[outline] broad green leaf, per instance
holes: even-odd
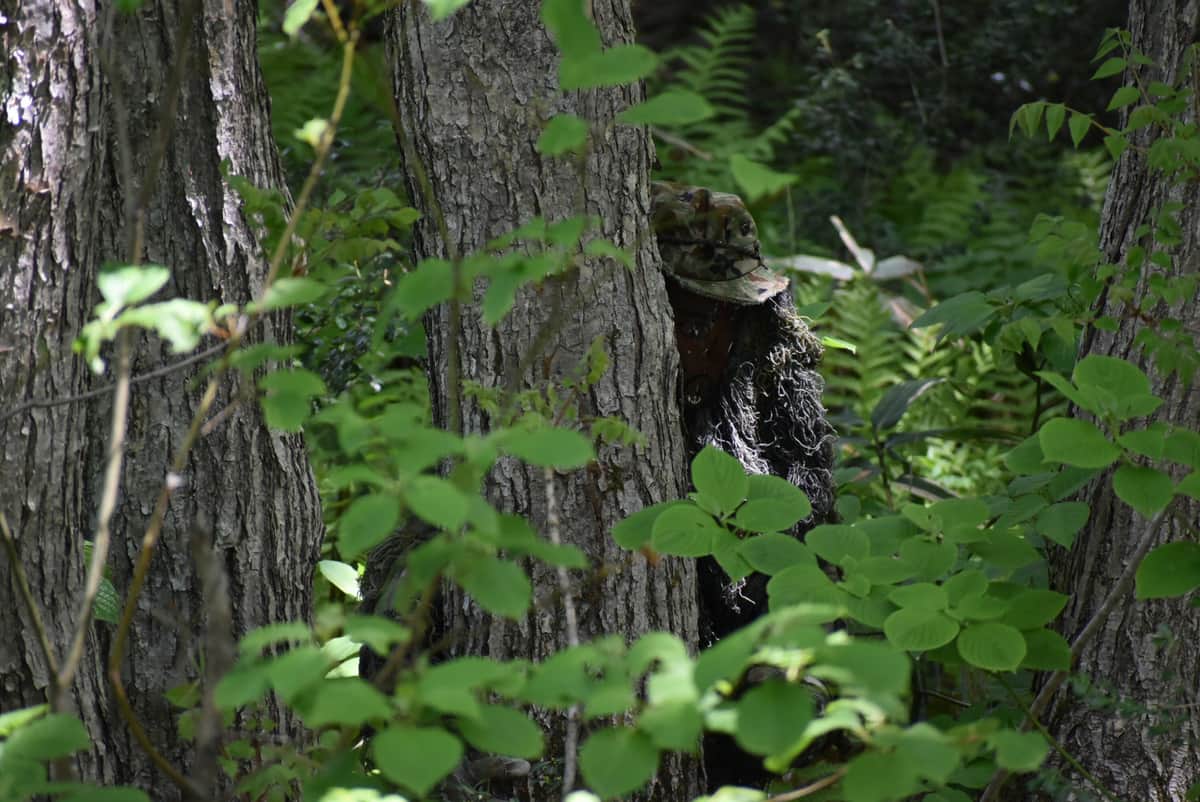
[[[679,505],[670,507],[657,516],[652,527],[652,546],[656,551],[666,554],[687,557],[701,557],[712,553],[715,547],[717,536],[724,531],[709,514],[692,505]]]
[[[358,572],[351,566],[343,562],[332,560],[320,560],[317,567],[321,574],[334,586],[353,599],[360,599]]]
[[[703,719],[694,701],[675,701],[649,707],[642,712],[638,719],[638,729],[647,734],[658,749],[689,752],[694,750],[699,742],[703,727]]]
[[[639,549],[651,541],[654,523],[659,516],[668,509],[675,506],[690,506],[687,502],[675,501],[657,503],[634,513],[615,525],[612,530],[612,535],[615,542],[623,548],[631,550]]]
[[[1011,571],[1038,562],[1042,555],[1024,538],[1013,533],[993,530],[989,532],[986,540],[968,545],[970,550],[995,566]]]
[[[500,443],[502,450],[530,464],[567,470],[584,466],[595,458],[591,442],[578,431],[556,427],[527,430],[515,429],[506,433]]]
[[[313,303],[322,298],[326,293],[326,287],[319,282],[308,278],[292,277],[277,278],[272,285],[268,288],[261,302],[257,307],[266,310],[278,309]]]
[[[1084,468],[1106,468],[1119,457],[1122,452],[1095,425],[1088,421],[1066,418],[1055,418],[1045,423],[1039,431],[1039,441],[1046,460]]]
[[[838,670],[836,676],[830,676],[844,689],[871,695],[906,693],[910,686],[911,665],[908,656],[903,652],[882,641],[862,639],[827,645],[820,650],[821,665]]]
[[[767,586],[770,605],[772,611],[799,604],[821,604],[839,606],[845,604],[846,592],[835,586],[820,568],[811,564],[799,564],[785,570],[772,577]]]
[[[532,590],[528,576],[520,566],[513,562],[489,556],[472,555],[469,559],[464,559],[457,573],[458,583],[482,606],[491,613],[518,620],[527,611],[532,595]]]
[[[384,540],[397,526],[400,514],[399,500],[389,494],[373,493],[357,498],[338,519],[338,551],[344,559],[351,559],[368,550]]]
[[[1048,745],[1040,733],[1032,732],[1024,733],[1011,730],[1003,730],[988,735],[988,743],[996,749],[996,760],[998,765],[1011,771],[1022,772],[1034,771],[1042,764],[1048,752]]]
[[[539,152],[552,156],[580,150],[586,144],[588,133],[588,127],[585,121],[573,114],[559,114],[552,118],[543,130],[537,141],[537,148]]]
[[[583,778],[596,794],[605,799],[627,795],[641,787],[653,778],[658,766],[658,752],[648,735],[634,730],[610,728],[592,734],[583,745],[579,754],[579,764]]]
[[[644,46],[636,44],[621,44],[603,51],[584,54],[578,54],[564,50],[564,56],[559,66],[559,80],[561,88],[565,91],[588,89],[609,86],[617,86],[641,80],[654,71],[658,63],[657,56]]]
[[[158,265],[141,265],[113,267],[104,269],[97,275],[97,284],[101,294],[108,306],[110,314],[114,313],[122,307],[136,304],[150,297],[165,285],[171,276],[168,268]]]
[[[777,171],[765,165],[752,161],[741,154],[735,154],[730,157],[730,169],[735,181],[745,194],[749,201],[754,202],[760,198],[778,193],[799,180],[799,175]]]
[[[1036,474],[1045,471],[1044,459],[1039,440],[1036,434],[1028,437],[1020,444],[1008,452],[1003,458],[1006,466],[1016,474]]]
[[[472,0],[421,0],[430,11],[432,19],[436,22],[444,19],[469,4]]]
[[[344,628],[347,636],[358,642],[366,645],[381,655],[386,655],[393,644],[407,642],[411,637],[411,631],[401,624],[381,615],[350,615],[345,619]]]
[[[560,51],[564,53],[572,53],[579,56],[599,52],[602,46],[600,36],[595,26],[586,14],[584,0],[543,0],[540,13],[541,21],[551,33]]]
[[[740,462],[734,457],[715,447],[710,445],[704,447],[692,461],[691,476],[702,503],[707,502],[704,506],[718,511],[723,514],[732,513],[745,498],[749,490],[749,480]]]
[[[1125,58],[1113,57],[1104,61],[1092,76],[1092,80],[1097,80],[1113,76],[1123,71],[1127,64]]]
[[[1047,671],[1069,670],[1071,665],[1071,648],[1063,636],[1056,632],[1044,629],[1035,629],[1021,633],[1026,643],[1026,655],[1021,664],[1022,668]]]
[[[305,621],[283,621],[264,625],[252,630],[242,637],[238,645],[240,653],[245,656],[258,655],[264,648],[277,644],[284,644],[311,643],[313,639],[311,628]]]
[[[442,728],[432,727],[393,726],[377,734],[371,741],[371,750],[376,767],[389,779],[413,791],[419,796],[425,796],[437,783],[450,774],[462,759],[464,750],[460,741]]]
[[[26,723],[14,731],[3,743],[3,757],[7,759],[21,758],[38,761],[46,761],[64,757],[89,747],[90,741],[86,730],[77,717],[65,714],[52,713]]]
[[[911,578],[917,573],[917,569],[907,561],[893,557],[878,556],[868,558],[859,562],[852,572],[863,576],[873,585],[891,585]]]
[[[303,645],[294,647],[285,653],[266,662],[266,671],[271,685],[280,697],[290,705],[295,706],[307,690],[322,682],[332,664],[331,658],[319,647],[312,645]]]
[[[256,701],[266,694],[270,687],[270,681],[266,666],[249,663],[244,660],[221,678],[214,692],[215,703],[223,710],[233,710]]]
[[[951,568],[958,556],[958,549],[953,543],[935,542],[918,538],[912,538],[904,542],[900,548],[900,557],[915,569],[917,579],[931,580],[938,579]]]
[[[980,596],[987,591],[988,583],[987,577],[982,571],[975,569],[969,569],[957,573],[947,578],[943,584],[948,600],[952,605],[956,605],[966,597]]]
[[[810,550],[795,537],[777,533],[767,533],[743,540],[740,550],[743,557],[756,571],[772,576],[796,564],[816,564],[815,559]]]
[[[283,32],[290,37],[294,37],[307,22],[321,0],[295,0],[287,7],[282,26]]]
[[[1145,518],[1151,518],[1169,503],[1175,492],[1174,484],[1168,475],[1156,469],[1129,464],[1122,464],[1113,475],[1113,488],[1117,495]]]
[[[301,713],[306,725],[314,729],[333,724],[349,726],[360,726],[374,720],[386,720],[391,714],[390,699],[368,683],[357,677],[347,677],[323,682],[318,693],[314,694]]]
[[[1008,607],[1000,621],[1020,630],[1028,630],[1040,627],[1056,618],[1066,605],[1069,597],[1061,593],[1044,589],[1025,589],[1008,600]]]
[[[888,600],[902,608],[914,608],[937,611],[945,610],[949,605],[949,596],[943,587],[929,583],[916,583],[911,585],[901,586],[891,591],[888,596]]]
[[[849,762],[844,780],[840,783],[841,797],[849,802],[888,802],[908,798],[919,789],[919,781],[915,767],[910,759],[898,753],[872,750],[859,755]]]
[[[312,372],[302,369],[274,371],[260,380],[260,387],[268,392],[262,400],[262,405],[269,425],[287,431],[298,431],[312,412],[312,398],[327,393],[326,386],[319,376]]]
[[[968,543],[982,538],[986,534],[979,528],[989,516],[990,511],[987,505],[979,499],[948,499],[937,502],[929,507],[929,512],[938,524],[946,540],[953,542]]]
[[[1088,115],[1073,111],[1068,124],[1072,140],[1073,146],[1077,148],[1086,135],[1092,123],[1092,118]]]
[[[748,490],[748,500],[738,510],[733,522],[738,528],[756,532],[776,532],[789,530],[797,523],[812,514],[812,508],[807,496],[796,486],[780,477],[768,475],[754,475],[749,477]]]
[[[1183,478],[1175,488],[1175,494],[1188,496],[1194,499],[1200,500],[1200,471],[1193,471]]]
[[[870,551],[870,543],[867,535],[855,528],[843,525],[822,524],[805,535],[805,543],[809,549],[819,557],[836,565],[842,565],[848,558],[857,561],[866,560]]]
[[[907,651],[926,651],[940,647],[952,641],[959,632],[959,625],[945,614],[937,610],[914,608],[903,608],[891,614],[884,623],[884,631],[890,643],[897,648]]]
[[[449,300],[453,293],[453,274],[450,262],[440,259],[424,259],[413,269],[399,277],[387,302],[387,308],[399,311],[404,318],[411,321],[417,319],[426,311],[436,305]]]
[[[672,90],[656,95],[621,112],[617,118],[618,122],[633,125],[677,126],[686,125],[709,118],[714,114],[714,109],[703,96],[687,90]]]
[[[877,429],[889,429],[898,424],[913,402],[933,387],[945,381],[942,377],[899,382],[889,388],[871,411],[871,423]]]
[[[1090,513],[1088,505],[1082,502],[1061,502],[1048,507],[1037,515],[1035,527],[1039,533],[1065,547],[1070,547],[1076,535],[1086,523]]]
[[[944,338],[971,334],[984,326],[995,312],[995,308],[980,291],[970,291],[953,297],[940,303],[920,316],[911,324],[911,328],[919,328],[942,324],[943,327],[938,336],[939,341]]]
[[[969,663],[986,670],[997,671],[1014,671],[1021,665],[1026,653],[1025,640],[1020,631],[1008,625],[995,622],[984,622],[970,625],[959,634],[957,641],[958,653]]]
[[[18,730],[44,715],[50,709],[47,703],[14,710],[0,714],[0,738],[7,738]]]
[[[1164,444],[1164,457],[1170,461],[1190,466],[1195,469],[1200,469],[1200,433],[1186,429],[1177,429],[1168,436]]]
[[[193,350],[209,327],[212,310],[212,305],[191,300],[180,298],[131,308],[121,314],[117,321],[123,325],[132,325],[154,330],[161,337],[169,342],[174,353],[182,353]]]
[[[405,488],[404,499],[409,509],[423,520],[451,531],[459,529],[467,520],[470,503],[470,498],[452,483],[439,477],[424,475],[413,478]]]
[[[1103,143],[1114,161],[1118,160],[1127,148],[1129,144],[1127,139],[1123,136],[1119,135],[1109,135],[1104,138]]]
[[[1141,599],[1168,598],[1184,595],[1200,586],[1200,543],[1189,541],[1168,543],[1153,549],[1143,560],[1136,573],[1136,598]]]
[[[1125,86],[1117,89],[1113,95],[1105,111],[1113,111],[1124,107],[1136,102],[1142,97],[1137,87]]]
[[[463,737],[474,747],[484,752],[531,759],[541,757],[544,746],[542,730],[524,713],[512,708],[496,705],[481,705],[476,719],[460,718],[458,724]]]
[[[749,752],[765,756],[777,755],[787,752],[804,734],[805,729],[813,715],[813,705],[811,693],[802,686],[771,679],[748,690],[737,703],[737,729],[733,736],[739,746]]]

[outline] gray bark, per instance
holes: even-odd
[[[1130,596],[1103,625],[1101,634],[1082,653],[1078,668],[1125,705],[1099,710],[1082,699],[1061,694],[1049,721],[1052,730],[1073,755],[1122,799],[1156,802],[1177,802],[1200,776],[1200,690],[1195,667],[1200,664],[1200,629],[1195,609],[1184,599],[1137,602]],[[1082,489],[1079,498],[1091,506],[1091,518],[1070,553],[1054,566],[1056,585],[1073,596],[1060,624],[1068,639],[1081,630],[1125,567],[1127,557],[1147,534],[1147,521],[1114,495],[1109,471]],[[1130,150],[1119,160],[1111,180],[1101,223],[1101,246],[1107,260],[1119,264],[1133,245],[1151,245],[1134,233],[1166,202],[1181,202],[1182,244],[1172,250],[1174,275],[1195,274],[1200,256],[1200,192],[1193,181],[1181,186],[1148,169],[1145,158]],[[1132,313],[1146,296],[1148,277],[1145,273],[1129,305],[1104,297],[1101,311],[1124,321],[1115,333],[1090,329],[1082,342],[1081,355],[1102,354],[1126,359],[1150,373],[1156,393],[1166,401],[1151,419],[1195,428],[1200,418],[1200,395],[1175,378],[1163,380],[1134,338],[1143,325]],[[1200,30],[1196,0],[1130,0],[1130,24],[1134,45],[1162,67],[1143,74],[1145,80],[1173,82],[1182,75],[1184,53]],[[1158,543],[1189,538],[1188,529],[1200,516],[1200,504],[1187,500],[1161,534]],[[1150,312],[1157,320],[1176,319],[1192,332],[1200,330],[1200,296],[1175,308],[1160,305]],[[1145,128],[1134,139],[1146,147],[1156,134]],[[1074,789],[1087,788],[1082,779],[1068,772]],[[1071,799],[1090,798],[1074,790]]]
[[[105,32],[106,9],[88,0],[0,1],[4,122],[0,134],[0,412],[32,399],[71,396],[112,380],[93,376],[70,346],[98,300],[96,271],[106,261],[128,261],[126,201],[145,182],[170,69],[183,55],[175,45],[185,8],[197,9],[170,137],[148,208],[143,261],[169,266],[173,277],[160,296],[245,303],[261,285],[265,270],[254,232],[241,215],[238,198],[221,176],[220,164],[264,187],[284,184],[268,125],[269,103],[255,57],[255,3],[211,0],[196,3],[148,2],[134,15],[116,14]],[[311,579],[322,531],[318,500],[300,438],[269,432],[252,400],[239,406],[197,444],[167,515],[161,543],[138,606],[125,663],[126,689],[152,740],[185,772],[190,764],[163,691],[201,675],[198,638],[206,615],[187,543],[193,524],[210,531],[229,577],[235,636],[267,622],[308,617]],[[65,652],[83,587],[82,543],[94,531],[112,399],[107,395],[90,401],[33,409],[0,421],[0,506],[16,529],[19,552],[59,657]],[[115,586],[123,597],[154,501],[203,389],[194,366],[133,386],[126,460],[109,564]],[[94,622],[72,702],[93,736],[94,749],[77,760],[82,777],[103,782],[136,783],[158,800],[178,795],[141,752],[118,716],[102,671],[114,627]],[[49,676],[7,560],[0,552],[0,710],[44,702]],[[179,358],[154,336],[139,335],[132,366],[135,376]],[[124,175],[119,158],[122,98],[132,153],[132,171]],[[268,321],[261,337],[287,339],[287,320]],[[214,412],[238,398],[237,381],[223,387]],[[99,48],[110,48],[114,74],[104,74]]]
[[[609,371],[580,403],[582,415],[620,416],[647,438],[644,447],[603,447],[591,469],[555,476],[564,539],[586,550],[595,571],[575,578],[582,640],[615,633],[631,640],[648,630],[669,630],[693,645],[697,642],[696,581],[693,561],[666,559],[654,565],[617,547],[608,533],[616,522],[649,504],[685,494],[685,447],[676,399],[677,359],[670,309],[649,223],[648,175],[653,151],[646,131],[615,125],[614,115],[643,96],[640,86],[560,94],[556,78],[558,51],[538,19],[539,2],[475,3],[449,20],[434,25],[418,7],[405,3],[389,34],[400,118],[445,218],[451,249],[434,226],[435,212],[414,179],[409,192],[426,216],[416,235],[419,257],[467,254],[539,214],[552,221],[582,213],[599,216],[600,234],[636,254],[637,269],[632,272],[610,261],[589,260],[574,274],[519,293],[513,312],[494,329],[482,323],[477,305],[465,306],[459,330],[451,332],[448,309],[439,309],[428,318],[433,409],[441,425],[450,420],[448,374],[450,337],[459,340],[462,378],[501,387],[557,308],[562,316],[548,345],[519,380],[522,389],[569,377],[597,335],[613,359]],[[466,631],[453,652],[540,660],[566,645],[554,571],[534,564],[535,603],[531,613],[517,624],[491,617],[454,592],[443,606],[448,626]],[[541,471],[504,459],[485,481],[485,494],[501,511],[523,515],[546,533],[546,495]],[[562,111],[578,114],[593,126],[592,146],[581,171],[565,159],[542,157],[534,148],[543,123]],[[659,799],[688,800],[702,790],[702,772],[694,759],[665,760],[651,795]],[[624,0],[604,0],[588,5],[608,45],[633,40],[629,3]],[[467,433],[485,432],[495,424],[473,401],[461,400],[461,420]],[[547,757],[561,756],[561,746],[549,746]]]

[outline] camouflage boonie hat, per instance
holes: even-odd
[[[652,221],[666,272],[684,288],[701,296],[742,305],[759,304],[780,293],[789,286],[787,279],[768,269],[762,261],[755,223],[738,195],[666,182],[654,182],[652,189]]]

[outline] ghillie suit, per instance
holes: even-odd
[[[767,269],[761,259],[755,223],[737,195],[657,181],[653,188],[653,223],[666,269],[683,374],[681,406],[691,455],[711,444],[736,457],[749,473],[779,475],[807,493],[814,513],[793,530],[798,535],[828,519],[834,502],[832,474],[834,432],[820,399],[825,384],[816,370],[824,349],[797,314],[785,280]],[[701,626],[706,645],[744,625],[766,610],[766,577],[756,574],[732,583],[714,559],[706,558],[700,565]]]

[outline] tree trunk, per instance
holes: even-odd
[[[255,3],[243,1],[149,2],[134,14],[111,13],[86,0],[1,1],[5,125],[0,134],[0,414],[30,400],[63,398],[107,384],[112,377],[94,377],[70,346],[99,299],[95,278],[103,262],[129,262],[127,200],[152,178],[155,149],[165,148],[147,208],[143,261],[169,266],[173,278],[159,296],[246,303],[260,286],[266,269],[254,233],[240,214],[238,199],[220,173],[221,163],[260,186],[283,187],[268,122],[269,103],[255,57]],[[197,637],[206,615],[188,545],[194,527],[210,532],[230,578],[235,636],[267,622],[308,617],[311,579],[322,531],[318,500],[300,439],[269,432],[252,400],[237,406],[198,441],[167,514],[162,539],[139,602],[125,662],[125,688],[151,739],[185,773],[189,764],[165,690],[201,676],[202,647]],[[83,542],[92,536],[107,451],[111,393],[84,401],[34,408],[0,419],[0,506],[17,534],[19,553],[58,658],[66,652],[83,589]],[[203,390],[195,365],[133,385],[120,500],[112,524],[111,576],[122,600],[157,494]],[[105,685],[104,667],[113,626],[94,622],[72,701],[95,743],[77,762],[84,779],[139,784],[161,800],[178,795],[132,740]],[[0,710],[44,702],[50,676],[8,561],[0,551],[0,628],[7,640],[0,652]],[[178,359],[156,336],[138,336],[133,361],[134,376]],[[157,145],[159,121],[175,68],[181,77],[167,141]],[[230,379],[219,395],[214,412],[238,398],[238,382]],[[287,339],[286,320],[267,321],[262,337]],[[106,48],[113,71],[102,66],[101,47]],[[190,36],[177,33],[192,14]]]
[[[1195,609],[1184,599],[1136,602],[1131,595],[1104,624],[1101,634],[1084,650],[1077,669],[1122,706],[1098,709],[1085,699],[1060,697],[1050,720],[1052,731],[1075,757],[1121,799],[1172,802],[1183,799],[1186,789],[1200,777],[1200,693],[1195,678],[1200,659],[1200,629]],[[1060,625],[1068,639],[1080,631],[1125,568],[1127,557],[1147,534],[1147,521],[1114,495],[1109,471],[1081,490],[1080,499],[1090,504],[1091,518],[1068,556],[1055,566],[1055,585],[1073,595]],[[1101,246],[1107,260],[1119,264],[1134,244],[1150,245],[1135,232],[1139,225],[1150,222],[1165,202],[1181,203],[1182,244],[1171,249],[1174,276],[1196,272],[1200,253],[1200,194],[1194,182],[1179,187],[1148,168],[1144,157],[1130,149],[1120,159],[1112,176],[1101,223]],[[1082,342],[1081,355],[1100,354],[1127,359],[1151,373],[1155,392],[1165,400],[1152,419],[1194,427],[1200,418],[1200,395],[1175,378],[1154,377],[1150,359],[1134,341],[1142,325],[1132,313],[1147,294],[1148,273],[1144,275],[1132,301],[1126,304],[1104,297],[1102,313],[1125,321],[1115,333],[1090,329]],[[1143,81],[1161,80],[1171,84],[1181,75],[1184,54],[1200,29],[1196,0],[1130,0],[1130,20],[1134,46],[1162,66],[1145,75]],[[1159,320],[1176,319],[1191,333],[1200,328],[1200,297],[1176,307],[1157,306],[1151,313]],[[1186,539],[1188,527],[1200,517],[1200,505],[1188,500],[1163,530],[1159,542]],[[1151,128],[1144,128],[1133,138],[1141,146],[1151,143]],[[1080,777],[1071,774],[1072,787],[1088,787]]]
[[[413,144],[406,173],[416,176],[415,157],[427,174],[433,198],[426,198],[418,180],[411,178],[410,195],[426,214],[417,234],[418,257],[466,255],[537,215],[553,221],[584,213],[600,218],[600,235],[635,253],[637,269],[632,272],[609,260],[590,259],[571,275],[519,292],[514,310],[494,329],[481,321],[477,303],[464,306],[458,331],[451,331],[448,309],[438,309],[429,318],[431,393],[435,418],[444,426],[450,419],[450,338],[459,342],[460,377],[500,388],[553,318],[550,341],[520,378],[520,390],[570,377],[597,336],[612,358],[609,370],[580,403],[581,415],[618,416],[646,437],[643,447],[602,447],[591,469],[554,476],[564,539],[585,549],[596,571],[576,584],[582,640],[615,633],[630,640],[649,630],[669,630],[693,645],[698,641],[694,563],[668,558],[654,565],[617,547],[608,533],[617,521],[649,504],[685,495],[685,448],[676,396],[677,356],[668,301],[649,224],[648,176],[653,151],[645,130],[615,125],[614,115],[643,96],[639,86],[561,94],[555,79],[559,53],[539,20],[539,2],[519,2],[475,4],[437,25],[418,6],[404,4],[389,33],[398,104],[404,131]],[[536,601],[528,617],[517,623],[494,619],[453,592],[444,604],[449,626],[461,625],[466,633],[454,652],[540,660],[566,645],[553,569],[532,565]],[[546,532],[546,492],[541,471],[504,459],[486,480],[486,495],[501,511],[523,515]],[[594,133],[583,170],[564,158],[545,158],[534,149],[542,125],[556,113],[571,112],[590,122]],[[702,772],[695,760],[672,759],[662,765],[653,798],[690,799],[702,790]],[[632,41],[632,24],[627,0],[603,0],[588,5],[607,44]],[[494,423],[478,405],[459,395],[464,432],[486,432]],[[442,241],[431,200],[440,208],[452,243]],[[561,754],[561,746],[551,745],[546,756]]]

